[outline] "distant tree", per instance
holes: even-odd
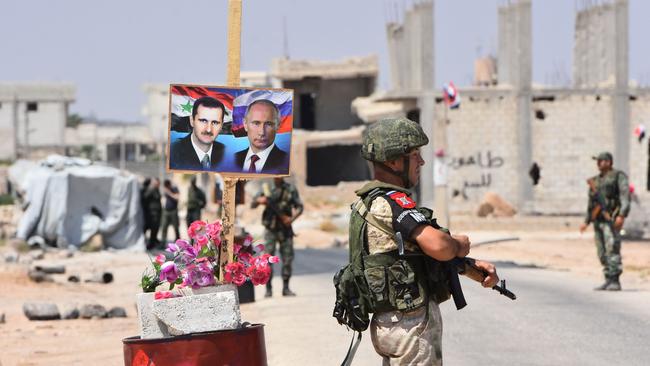
[[[66,127],[76,128],[83,120],[82,117],[77,114],[73,113],[68,116],[66,123]]]

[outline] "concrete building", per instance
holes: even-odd
[[[369,167],[359,155],[363,120],[352,111],[352,101],[356,98],[369,96],[374,92],[378,73],[378,62],[376,56],[351,58],[337,62],[278,59],[273,60],[271,75],[280,81],[282,87],[294,90],[294,132],[292,142],[292,174],[300,187],[308,186],[335,185],[342,181],[357,181],[370,179]]]
[[[614,154],[616,167],[628,173],[640,205],[634,204],[633,213],[647,224],[647,208],[650,201],[649,139],[639,141],[633,135],[631,126],[650,120],[650,89],[628,87],[628,48],[627,0],[606,1],[581,7],[576,13],[574,86],[566,88],[533,86],[531,82],[532,56],[531,0],[511,0],[498,8],[499,46],[497,63],[498,85],[491,87],[471,87],[458,89],[463,101],[459,109],[450,110],[444,105],[441,93],[428,90],[411,90],[404,81],[398,80],[387,93],[354,101],[356,114],[369,123],[386,116],[409,115],[419,116],[419,121],[432,140],[431,146],[422,150],[425,161],[434,162],[434,149],[445,147],[446,182],[451,213],[470,213],[475,211],[486,192],[495,192],[511,203],[523,214],[560,214],[583,215],[586,209],[587,178],[597,174],[596,163],[590,158],[601,151],[609,150]],[[433,164],[427,163],[422,170],[420,202],[433,206],[433,192],[438,193],[433,182]],[[528,173],[534,163],[541,168],[541,180],[535,185]],[[390,45],[396,42],[389,30],[389,58],[401,57]],[[431,28],[422,26],[420,30],[433,36]],[[607,36],[599,37],[594,31],[601,29]],[[609,50],[592,55],[593,50]],[[415,6],[408,11],[423,11]],[[419,52],[406,57],[421,57]],[[395,28],[394,24],[388,23],[388,30]]]
[[[68,115],[68,105],[75,100],[75,85],[60,83],[0,83],[0,134],[4,137],[3,142],[0,146],[0,160],[11,160],[28,157],[35,158],[41,157],[50,153],[64,153],[66,144],[65,133],[65,128]]]

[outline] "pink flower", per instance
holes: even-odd
[[[198,265],[192,264],[186,267],[186,269],[183,274],[184,278],[183,283],[184,286],[190,286],[195,289],[201,287],[209,286],[216,284],[216,283],[212,269],[209,264],[209,262],[203,262]]]
[[[162,265],[166,260],[166,259],[165,255],[161,253],[156,256],[154,260],[156,264]]]
[[[239,254],[242,248],[242,245],[240,245],[235,243],[234,242],[233,247],[234,254]]]
[[[266,247],[262,244],[259,244],[254,247],[254,253],[257,254],[264,252],[265,248]]]
[[[207,224],[206,223],[206,222],[197,220],[191,223],[188,229],[188,236],[193,239],[195,239],[196,235],[202,231]]]
[[[279,261],[279,257],[277,256],[271,256],[268,258],[268,262],[271,263],[278,263]]]
[[[198,244],[199,248],[201,248],[207,245],[209,240],[207,235],[198,235],[194,238]]]
[[[249,266],[253,260],[253,256],[249,253],[245,252],[243,253],[239,253],[238,257],[238,261],[244,264],[245,266]]]
[[[154,295],[154,299],[156,300],[172,298],[174,297],[174,294],[170,291],[156,291]]]
[[[216,221],[212,223],[207,225],[205,230],[207,235],[213,240],[220,240],[220,235],[222,228],[222,226],[221,221]]]
[[[247,247],[251,245],[253,241],[253,237],[251,235],[247,235],[244,241],[243,246]]]
[[[224,276],[225,282],[229,283],[233,283],[237,285],[237,286],[241,286],[246,280],[245,272],[245,268],[243,264],[239,262],[234,262],[226,265],[225,267]]]
[[[246,273],[249,278],[254,285],[266,284],[271,276],[271,268],[268,266],[251,266],[246,269]]]
[[[174,283],[178,278],[181,274],[176,264],[171,261],[167,261],[161,265],[161,268],[159,277],[161,281],[166,281],[170,283]]]

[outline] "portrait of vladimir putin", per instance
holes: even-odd
[[[259,99],[248,104],[244,119],[244,126],[249,142],[249,147],[236,153],[235,156],[235,163],[238,169],[246,173],[287,173],[289,164],[289,156],[288,152],[281,150],[275,143],[275,139],[280,123],[280,113],[278,108],[272,101],[264,99]]]

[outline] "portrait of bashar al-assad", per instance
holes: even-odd
[[[235,154],[235,164],[242,172],[251,173],[279,173],[287,170],[289,162],[289,153],[279,148],[275,143],[275,137],[280,124],[280,112],[278,108],[272,101],[265,99],[259,99],[250,103],[247,107],[244,117],[244,127],[249,143],[249,147],[240,151]]]
[[[195,100],[192,107],[192,112],[189,118],[189,123],[192,131],[185,137],[177,140],[170,145],[170,168],[175,169],[205,171],[215,171],[223,157],[224,149],[224,144],[216,141],[222,128],[225,112],[225,107],[221,102],[214,98],[206,96]]]

